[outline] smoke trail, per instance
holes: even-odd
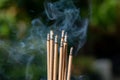
[[[25,72],[26,76],[26,80],[32,80],[33,74],[31,73],[30,75],[30,71],[29,73],[30,69],[29,71],[30,65],[34,57],[32,55],[28,60],[28,62],[26,66],[26,74]]]
[[[73,0],[66,1],[68,0],[60,0],[60,1],[52,3],[48,1],[46,1],[44,5],[45,7],[45,11],[49,20],[55,20],[55,23],[50,26],[52,30],[53,28],[55,32],[57,32],[58,35],[61,31],[61,30],[65,30],[68,34],[68,40],[71,46],[74,46],[74,53],[77,54],[77,53],[82,46],[83,46],[86,41],[88,22],[88,21],[87,17],[86,19],[81,19],[80,14],[80,10],[76,8],[72,1]]]
[[[46,34],[44,33],[46,28],[42,25],[42,22],[40,25],[40,20],[36,19],[37,20],[32,21],[32,26],[30,30],[29,29],[29,33],[23,40],[14,42],[10,41],[6,41],[0,40],[0,50],[6,51],[4,53],[4,54],[7,53],[5,57],[9,57],[8,58],[7,64],[12,64],[15,68],[10,70],[10,72],[12,72],[16,71],[20,72],[23,71],[22,72],[21,75],[18,74],[19,76],[18,77],[14,76],[15,75],[18,73],[16,73],[12,74],[14,77],[13,79],[12,77],[10,78],[11,80],[14,79],[16,77],[16,79],[20,79],[18,78],[22,76],[23,76],[23,80],[35,80],[40,78],[41,77],[37,77],[34,75],[45,76],[46,74],[46,53],[45,55],[46,51]],[[37,74],[35,71],[35,70],[39,71]],[[39,26],[43,26],[41,30],[41,27]],[[22,70],[20,69],[22,68]],[[23,75],[24,73],[24,77]],[[45,35],[42,35],[43,34]],[[40,74],[41,73],[43,74]]]

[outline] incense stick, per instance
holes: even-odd
[[[61,80],[63,80],[64,74],[64,48],[63,46],[63,50],[62,61],[62,71],[61,76]],[[61,41],[62,42],[64,43],[64,30],[62,30]]]
[[[67,72],[67,33],[65,34],[64,45],[64,54],[65,58],[64,67],[64,75],[63,80],[66,80]]]
[[[59,64],[59,71],[58,80],[61,80],[62,76],[62,61],[63,49],[63,42],[61,42],[60,47],[60,51]]]
[[[58,41],[57,43],[58,36],[55,36],[55,40],[54,51],[54,63],[53,76],[53,80],[57,80],[57,67],[58,55]]]
[[[49,80],[49,75],[50,77],[49,72],[50,68],[49,70],[50,61],[49,63],[50,57],[50,36],[51,35],[47,34],[47,77]]]
[[[67,79],[68,80],[70,80],[71,72],[72,60],[72,56],[73,48],[71,48],[70,51],[69,59],[68,66]]]
[[[66,79],[65,75],[66,77],[66,72],[67,60],[67,33],[66,33],[64,38],[63,49],[63,57],[62,70],[62,80],[64,80],[65,77],[65,79],[66,80]]]
[[[54,44],[53,37],[53,31],[51,29],[50,34],[50,78],[48,79],[52,80],[53,78],[53,60],[54,52],[53,54],[54,47],[53,49]]]

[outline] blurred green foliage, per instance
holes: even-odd
[[[116,5],[117,1],[115,0],[99,0],[95,1],[97,0],[91,0],[93,1],[92,8],[93,8],[92,11],[93,11],[92,18],[92,23],[90,24],[93,24],[97,26],[98,25],[99,26],[103,26],[103,28],[112,25],[110,24],[115,24],[115,18],[117,17],[116,12]]]
[[[0,26],[0,36],[9,36],[10,32],[9,28],[5,23],[4,26],[3,24],[1,28]]]

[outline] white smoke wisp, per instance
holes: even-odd
[[[32,76],[36,74],[34,71],[34,68],[36,71],[36,67],[40,73],[36,73],[41,75],[39,76],[45,76],[46,74],[46,36],[44,29],[46,28],[41,24],[35,25],[34,24],[39,23],[40,20],[36,19],[37,20],[32,21],[32,25],[33,24],[31,28],[29,31],[28,36],[23,39],[20,41],[8,41],[0,40],[0,50],[6,51],[4,53],[7,55],[8,59],[7,63],[12,64],[14,64],[13,67],[17,67],[19,68],[19,64],[23,69],[24,67],[24,72],[23,70],[22,74],[24,74],[24,80],[32,80],[37,76]],[[17,69],[17,71],[20,71],[21,72],[20,69]],[[11,72],[16,70],[12,70],[11,68]],[[39,74],[42,72],[43,72],[43,74]],[[43,26],[41,30],[41,27],[40,26]],[[33,69],[31,68],[34,67]],[[13,75],[15,75],[14,73]],[[44,33],[44,36],[43,34]]]
[[[33,74],[34,73],[30,73],[30,68],[29,70],[30,66],[30,65],[34,57],[32,55],[28,60],[28,62],[26,66],[26,73],[25,71],[26,76],[26,80],[32,80]]]
[[[48,1],[46,1],[44,5],[45,7],[45,11],[49,20],[53,20],[56,22],[50,26],[51,29],[55,29],[54,30],[57,34],[61,33],[62,30],[65,30],[68,34],[68,41],[70,45],[74,47],[74,53],[77,54],[80,48],[85,44],[86,40],[87,32],[88,22],[88,18],[82,19],[80,16],[80,10],[76,8],[72,1],[73,0],[60,0],[60,1],[52,3]]]

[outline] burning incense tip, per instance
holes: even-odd
[[[53,39],[53,31],[51,29],[50,34],[50,39]]]
[[[72,55],[73,51],[73,47],[71,47],[70,51],[70,55]]]
[[[48,32],[47,36],[47,40],[50,40],[50,34]]]
[[[62,47],[63,46],[63,42],[61,40],[60,46]]]
[[[67,42],[67,32],[65,33],[65,37],[64,41]]]
[[[58,37],[56,34],[55,39],[55,43],[57,43]]]
[[[62,30],[62,37],[64,37],[64,30]]]

